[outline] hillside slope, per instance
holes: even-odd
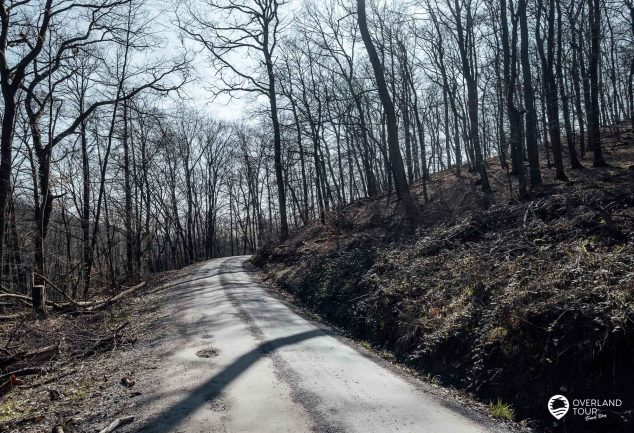
[[[417,228],[404,229],[403,216],[394,200],[388,196],[358,201],[330,215],[326,225],[312,224],[294,232],[287,242],[265,246],[252,260],[281,288],[289,292],[300,303],[380,349],[392,352],[398,360],[445,384],[465,389],[486,402],[499,400],[514,407],[515,419],[536,420],[540,431],[631,431],[634,402],[634,320],[634,152],[631,146],[606,146],[609,167],[568,171],[570,182],[556,182],[550,169],[543,167],[544,183],[527,203],[511,199],[506,175],[495,161],[489,161],[494,193],[486,197],[480,193],[473,176],[467,173],[459,179],[447,172],[434,175],[430,181],[431,202],[422,206]],[[624,406],[604,412],[605,418],[585,421],[584,417],[570,414],[556,423],[545,408],[552,394],[564,394],[571,398],[620,398]]]

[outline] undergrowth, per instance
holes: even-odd
[[[489,407],[492,417],[540,420],[545,431],[559,431],[563,423],[555,423],[545,407],[550,395],[562,393],[577,398],[619,398],[634,403],[634,377],[630,372],[634,354],[634,158],[627,154],[614,157],[609,169],[576,172],[571,182],[544,184],[528,202],[517,202],[501,191],[485,199],[464,177],[447,186],[438,185],[430,203],[421,204],[420,221],[413,227],[405,227],[397,204],[387,196],[356,202],[332,215],[326,225],[311,225],[295,232],[286,243],[265,246],[254,258],[254,263],[263,268],[274,283],[295,295],[295,299],[380,351],[389,351],[400,361],[438,379],[441,383],[465,389],[484,401],[496,402]],[[627,408],[593,424],[569,417],[566,427],[582,431],[631,431],[631,413]]]

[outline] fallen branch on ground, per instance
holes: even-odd
[[[110,306],[119,301],[119,300],[137,290],[146,286],[146,282],[142,282],[125,290],[115,296],[103,301],[98,302],[93,305],[88,307],[89,309],[96,310],[105,308]]]
[[[63,294],[70,301],[61,303],[46,300],[46,304],[55,310],[64,313],[92,313],[106,308],[113,305],[129,294],[146,286],[146,282],[142,282],[134,286],[130,287],[111,298],[93,301],[76,301],[71,298],[60,289],[51,283],[50,287]],[[13,293],[0,293],[0,299],[4,298],[15,299],[31,307],[33,301],[31,297],[25,295]],[[0,320],[10,320],[20,317],[20,315],[9,315],[5,316],[0,316]]]
[[[75,301],[61,304],[57,304],[56,309],[63,312],[74,313],[92,313],[106,308],[116,303],[126,296],[141,288],[146,287],[146,282],[142,282],[129,288],[110,298],[102,300],[92,301]]]
[[[0,293],[0,299],[5,298],[16,299],[21,302],[29,306],[32,306],[32,302],[33,302],[32,298],[26,295],[24,295],[13,293]],[[59,308],[61,306],[60,305],[52,301],[46,300],[46,304],[55,308]]]
[[[99,433],[111,433],[117,429],[128,424],[132,422],[135,418],[134,416],[127,416],[129,417],[118,418],[114,421],[107,427],[100,431]]]
[[[48,372],[48,368],[44,367],[27,367],[0,375],[0,382],[12,376],[19,377],[30,375],[41,374]]]
[[[113,334],[109,336],[104,338],[100,338],[88,351],[84,353],[84,356],[89,356],[104,348],[107,350],[115,348],[118,343],[121,336],[120,334],[123,329],[129,324],[129,322],[125,322],[114,330]]]
[[[11,314],[7,315],[0,315],[0,321],[9,320],[14,320],[22,317],[24,315],[22,314]]]
[[[6,298],[15,299],[26,302],[30,305],[31,301],[32,303],[32,299],[28,296],[19,294],[11,293],[1,293],[0,295],[0,299]]]
[[[68,300],[68,303],[72,304],[77,305],[77,302],[71,297],[63,290],[59,288],[46,277],[43,275],[36,273],[35,273],[38,277],[42,278],[49,286],[59,293]]]
[[[57,345],[53,345],[41,348],[28,352],[21,352],[4,358],[0,358],[0,369],[5,369],[10,366],[23,361],[28,360],[30,363],[34,361],[43,361],[47,360],[51,358],[59,352],[59,344],[55,344]]]

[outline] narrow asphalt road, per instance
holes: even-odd
[[[243,266],[248,257],[234,257],[209,261],[196,267],[173,287],[167,320],[174,320],[177,332],[171,352],[150,375],[153,386],[138,409],[135,431],[146,433],[271,432],[381,432],[454,433],[501,432],[506,431],[481,416],[425,390],[424,386],[384,365],[373,357],[350,346],[321,327],[295,313],[258,283]]]

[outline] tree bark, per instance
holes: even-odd
[[[271,117],[274,134],[274,138],[273,142],[274,148],[274,163],[277,186],[278,194],[280,222],[280,240],[283,241],[287,239],[289,234],[286,205],[286,196],[283,171],[282,167],[280,123],[279,123],[275,83],[275,78],[272,59],[268,49],[268,25],[264,33],[264,54],[266,65],[268,81],[268,95],[271,112]]]
[[[593,151],[593,166],[598,167],[607,165],[603,157],[601,143],[599,93],[600,92],[599,79],[600,42],[601,32],[601,7],[600,0],[588,0],[591,40],[589,64],[589,72],[591,107],[589,111],[588,127],[589,133],[589,145]]]
[[[411,198],[399,145],[397,121],[393,102],[388,90],[384,75],[383,68],[371,38],[367,24],[366,9],[365,0],[357,0],[357,13],[360,31],[367,52],[371,63],[377,85],[379,95],[387,120],[387,137],[390,159],[396,194],[398,198],[404,202],[408,208],[411,206]]]
[[[563,157],[561,145],[560,121],[559,116],[557,84],[554,71],[555,29],[555,0],[549,0],[549,4],[547,14],[547,22],[548,28],[547,32],[548,40],[547,48],[545,50],[543,37],[541,33],[540,24],[542,16],[543,0],[538,0],[537,11],[537,25],[535,33],[542,65],[543,83],[545,90],[546,104],[546,108],[548,120],[548,129],[556,174],[556,178],[560,180],[567,180],[563,165]]]
[[[479,130],[478,95],[478,88],[475,73],[475,69],[472,46],[474,34],[472,34],[473,26],[473,17],[470,10],[467,10],[466,25],[466,29],[467,35],[465,35],[461,14],[462,7],[459,0],[454,0],[454,7],[453,11],[456,22],[457,37],[463,74],[467,85],[467,108],[469,120],[469,138],[471,142],[472,149],[470,150],[473,154],[472,159],[476,169],[480,175],[481,190],[485,192],[491,192],[491,188],[489,182],[482,151]]]
[[[523,81],[523,89],[524,103],[526,112],[525,129],[526,148],[529,162],[530,182],[532,186],[538,186],[541,182],[541,173],[537,140],[537,115],[534,94],[534,88],[532,82],[532,74],[529,53],[529,39],[528,24],[526,6],[526,0],[519,0],[518,5],[518,10],[520,26],[521,42],[520,50]]]
[[[501,22],[501,27],[503,51],[503,62],[506,102],[506,106],[509,120],[510,132],[511,153],[513,172],[518,177],[518,183],[519,195],[521,199],[525,199],[527,195],[525,171],[524,166],[524,153],[521,129],[521,114],[515,105],[514,99],[517,76],[517,19],[513,17],[512,35],[509,41],[509,30],[507,12],[507,5],[505,0],[500,0]]]

